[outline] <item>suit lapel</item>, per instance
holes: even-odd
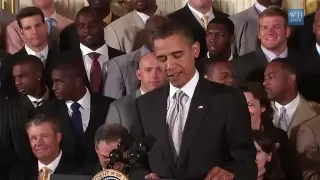
[[[22,107],[24,107],[27,111],[31,111],[35,110],[35,106],[34,108],[33,104],[27,96],[28,95],[22,95],[20,96],[20,100]]]
[[[261,48],[258,48],[255,52],[256,58],[257,56],[256,62],[260,65],[262,65],[264,67],[269,63],[266,56],[265,55]]]
[[[210,87],[210,83],[203,79],[205,78],[200,77],[193,96],[191,100],[191,102],[185,126],[183,133],[182,140],[180,148],[180,153],[178,163],[178,170],[182,167],[183,163],[186,158],[187,153],[189,149],[193,142],[194,137],[195,137],[208,110],[211,102],[211,98],[210,97],[211,95],[209,91]]]
[[[54,112],[57,112],[57,116],[61,119],[60,124],[61,122],[61,131],[63,135],[62,141],[61,144],[62,144],[61,147],[64,147],[63,152],[67,152],[69,151],[73,152],[74,147],[76,146],[76,142],[73,130],[73,128],[66,103],[63,101],[58,101],[54,109],[58,109]]]

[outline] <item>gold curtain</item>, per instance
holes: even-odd
[[[14,13],[15,13],[16,5],[17,5],[15,1],[16,0],[0,0],[1,4],[1,9],[6,9],[11,12]]]

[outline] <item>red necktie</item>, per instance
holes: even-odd
[[[94,53],[89,53],[88,55],[92,60],[92,64],[90,72],[90,80],[91,88],[93,92],[99,92],[102,81],[102,70],[99,62],[98,59],[100,56],[100,54],[93,52]]]

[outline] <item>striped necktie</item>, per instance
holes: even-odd
[[[39,177],[38,180],[49,180],[49,176],[52,171],[47,167],[43,167],[40,171]]]

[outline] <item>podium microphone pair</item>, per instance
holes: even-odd
[[[110,160],[105,169],[100,172],[94,176],[93,180],[106,180],[104,179],[113,180],[128,180],[130,175],[134,169],[140,165],[145,159],[147,155],[147,152],[151,149],[155,142],[155,138],[153,136],[149,135],[148,135],[138,144],[138,148],[135,149],[131,151],[127,159],[123,159],[123,153],[127,151],[131,146],[133,142],[133,138],[130,134],[126,136],[121,138],[121,139],[118,145],[118,148],[111,151],[109,155]],[[113,167],[115,163],[120,162],[121,162],[125,165],[124,166],[121,170],[117,170]]]

